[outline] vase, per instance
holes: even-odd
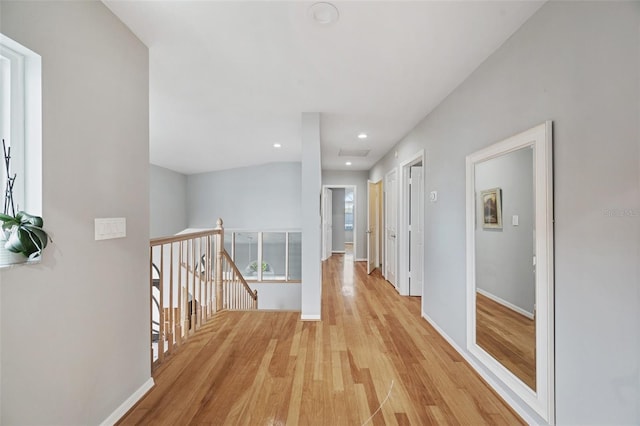
[[[27,257],[20,253],[16,253],[12,252],[5,248],[6,240],[0,240],[0,267],[3,266],[18,264],[25,263],[29,260]]]

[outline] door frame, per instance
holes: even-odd
[[[397,245],[398,256],[397,267],[398,271],[396,276],[399,284],[398,289],[400,295],[409,296],[409,244],[410,240],[409,235],[409,221],[410,207],[409,202],[410,198],[409,194],[410,188],[409,189],[410,170],[412,166],[422,163],[423,168],[422,179],[422,201],[424,207],[425,195],[425,178],[426,172],[424,150],[420,150],[411,157],[400,164],[400,176],[399,213],[399,223]],[[423,238],[422,245],[424,251],[425,244],[425,232],[424,211],[420,219],[422,222]],[[426,283],[424,270],[423,270],[422,281],[423,296]],[[423,268],[425,264],[423,259]]]
[[[398,274],[399,270],[398,259],[398,210],[398,202],[400,199],[400,195],[398,190],[399,176],[398,167],[393,167],[385,174],[383,187],[384,201],[383,207],[384,223],[384,230],[382,234],[384,239],[383,275],[397,290],[399,279]],[[389,217],[388,213],[389,209],[395,209],[395,228],[396,232],[395,243],[395,256],[394,261],[395,269],[394,278],[395,282],[390,282],[388,270],[389,263],[388,258],[389,254],[387,230]],[[395,205],[389,206],[389,200],[388,193],[390,186],[388,183],[388,177],[395,172],[395,188],[392,189],[396,191],[396,201]]]
[[[367,257],[367,271],[370,275],[376,268],[380,269],[381,261],[383,255],[381,237],[381,228],[383,228],[382,198],[383,198],[383,180],[382,179],[375,181],[367,180],[367,227],[366,231]],[[375,213],[375,221],[374,225],[375,233],[375,258],[371,252],[371,242],[372,232],[371,221],[372,213],[371,196],[372,192],[370,187],[374,186],[377,198],[375,206],[373,206]]]
[[[354,214],[353,245],[353,255],[354,261],[357,260],[357,232],[357,223],[358,201],[357,186],[348,184],[323,184],[321,193],[322,195],[321,205],[324,206],[325,189],[353,189],[354,197]],[[321,217],[321,223],[324,223],[324,217]],[[321,212],[324,212],[324,208],[321,208]],[[323,240],[324,242],[324,235]]]

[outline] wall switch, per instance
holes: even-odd
[[[512,218],[512,225],[515,226],[519,226],[519,216],[517,215],[513,215]]]
[[[95,224],[95,240],[103,240],[108,239],[121,238],[126,236],[126,218],[97,218],[94,220]]]
[[[429,196],[429,200],[432,202],[436,202],[438,198],[438,194],[437,191],[431,191]]]

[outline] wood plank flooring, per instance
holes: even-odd
[[[535,341],[535,321],[528,318],[502,305],[479,293],[476,293],[476,312],[477,322],[476,337],[478,345],[500,362],[532,389],[536,390]]]
[[[353,266],[353,256],[334,255],[323,264],[323,287],[322,322],[301,322],[298,312],[221,312],[158,370],[155,376],[156,386],[120,421],[122,425],[148,424],[273,425],[417,425],[440,424],[463,425],[505,425],[524,424],[420,315],[420,298],[401,297],[377,272],[370,276],[366,274],[364,262],[358,262]]]

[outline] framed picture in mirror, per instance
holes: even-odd
[[[481,191],[482,213],[482,224],[483,228],[502,229],[502,205],[501,188],[493,188],[491,189]]]

